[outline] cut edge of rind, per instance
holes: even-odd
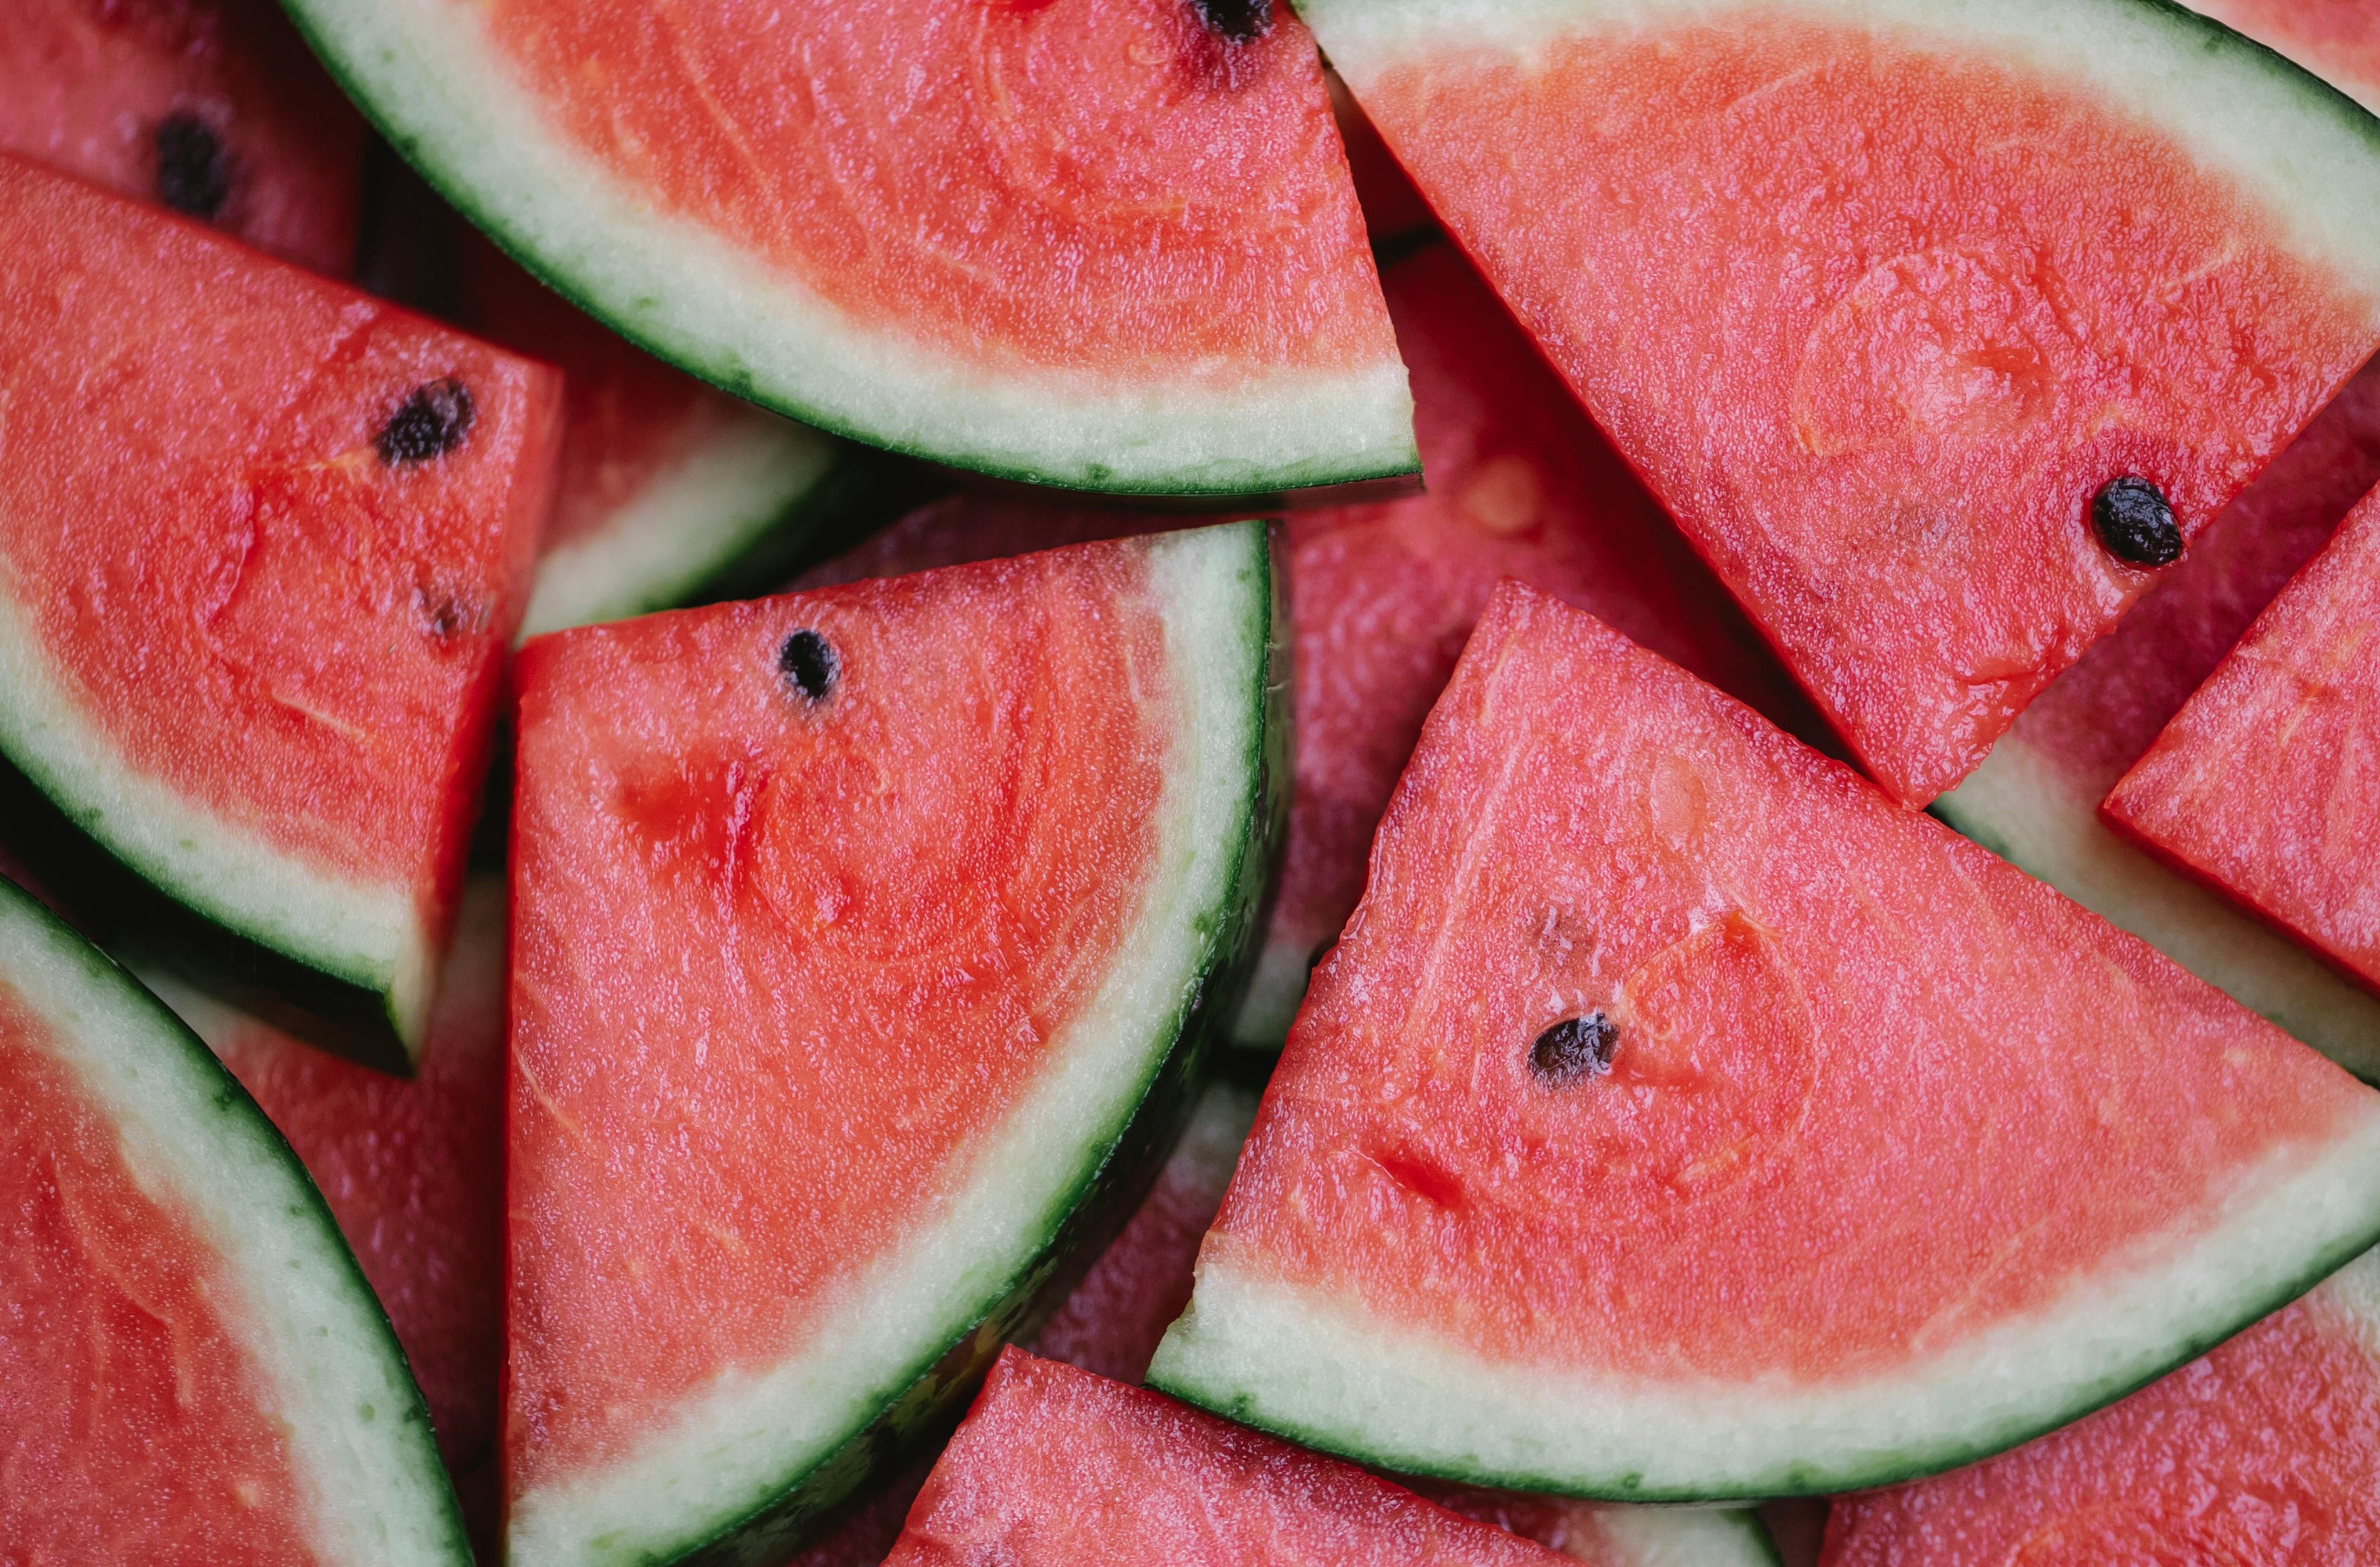
[[[391,1324],[322,1198],[286,1140],[203,1043],[142,985],[14,885],[0,877],[0,977],[48,1022],[69,1058],[60,1062],[107,1115],[135,1179],[147,1191],[194,1218],[264,1329],[245,1336],[293,1429],[289,1452],[332,1560],[388,1561],[394,1567],[468,1567],[472,1560],[460,1509],[438,1452],[428,1411]],[[409,1494],[417,1503],[409,1523],[386,1504]]]
[[[514,1499],[508,1524],[507,1560],[518,1566],[772,1560],[799,1541],[792,1527],[815,1512],[803,1493],[823,1477],[848,1489],[863,1467],[851,1455],[881,1432],[888,1452],[987,1366],[1019,1297],[1046,1284],[1070,1226],[1121,1163],[1146,1115],[1154,1108],[1178,1131],[1206,1035],[1220,1027],[1258,933],[1257,917],[1282,817],[1286,756],[1282,612],[1272,529],[1259,522],[1145,536],[1174,669],[1204,669],[1176,729],[1199,745],[1199,774],[1159,817],[1174,825],[1161,853],[1180,860],[1173,898],[1142,914],[1139,943],[1177,946],[1176,974],[1116,985],[1123,970],[1151,967],[1119,958],[1093,1006],[1118,1017],[1141,1045],[1088,1136],[1053,1139],[1040,1123],[1064,1117],[1045,1091],[1009,1121],[935,1231],[958,1237],[945,1278],[919,1283],[905,1277],[932,1245],[909,1245],[848,1294],[835,1319],[880,1325],[892,1311],[933,1319],[872,1370],[851,1371],[854,1356],[812,1347],[759,1374],[717,1384],[643,1452]],[[1026,1183],[1010,1166],[1051,1167],[1047,1150],[1062,1144],[1081,1152],[1071,1171]],[[679,1521],[655,1528],[655,1497],[699,1491],[703,1501],[674,1509]],[[840,1331],[832,1320],[814,1336],[816,1346],[887,1335]],[[1032,1186],[1047,1189],[1035,1212],[1018,1216],[1013,1194]],[[1180,1106],[1152,1105],[1166,1084],[1182,1090]],[[1077,1053],[1074,1071],[1088,1079],[1099,1063]],[[980,1236],[1004,1227],[1006,1242],[987,1244]],[[1163,1012],[1148,1002],[1171,992]]]
[[[2188,1361],[2304,1293],[2380,1239],[2380,1114],[2309,1159],[2299,1144],[2281,1148],[2205,1229],[2165,1238],[2173,1257],[2155,1265],[2143,1255],[2078,1283],[2047,1308],[1995,1326],[1899,1376],[1816,1390],[1712,1382],[1686,1390],[1528,1366],[1494,1364],[1437,1335],[1380,1321],[1355,1304],[1264,1277],[1209,1236],[1190,1308],[1168,1332],[1149,1372],[1149,1384],[1245,1424],[1388,1469],[1506,1489],[1624,1501],[1731,1501],[1832,1493],[1897,1483],[1987,1457],[2116,1400]]]
[[[696,223],[652,211],[567,145],[487,54],[456,41],[453,7],[436,0],[282,0],[314,53],[381,134],[444,199],[544,284],[638,346],[735,395],[823,432],[987,476],[1088,493],[1232,500],[1412,476],[1421,468],[1402,360],[1323,374],[1284,368],[1236,386],[1123,387],[1021,366],[1001,370],[971,366],[888,331],[864,329]],[[1347,440],[1291,444],[1284,433],[1302,427],[1347,434]],[[1055,444],[1052,431],[1114,430]]]

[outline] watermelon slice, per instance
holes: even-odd
[[[1362,1470],[1231,1425],[1157,1394],[1011,1348],[1002,1353],[968,1416],[929,1477],[885,1567],[1075,1567],[1164,1561],[1192,1567],[1262,1561],[1288,1567],[1401,1563],[1528,1564],[1564,1561],[1547,1548],[1441,1508]],[[1682,1515],[1666,1525],[1641,1512],[1621,1511],[1616,1530],[1590,1541],[1582,1532],[1567,1557],[1605,1566],[1768,1567],[1774,1561],[1753,1525],[1727,1514]],[[1630,1529],[1644,1528],[1660,1542],[1647,1549]]]
[[[303,1162],[387,1315],[421,1391],[448,1469],[459,1475],[475,1467],[493,1451],[501,1346],[502,1187],[504,1009],[504,908],[501,882],[481,879],[464,898],[436,1006],[414,1079],[395,1079],[324,1054],[165,973],[144,976],[154,992],[192,1028],[246,1088]]]
[[[1416,428],[1430,490],[1423,497],[1293,513],[1286,523],[1293,640],[1295,778],[1286,859],[1255,983],[1232,1028],[1235,1044],[1278,1049],[1315,959],[1338,934],[1361,894],[1369,838],[1430,707],[1496,581],[1510,575],[1565,597],[1807,736],[1825,729],[1741,614],[1556,380],[1491,294],[1449,246],[1430,246],[1389,269],[1383,283],[1415,392]],[[844,581],[1130,533],[1161,525],[1146,516],[964,494],[923,508],[805,581]]]
[[[478,796],[503,669],[548,495],[560,386],[552,372],[241,248],[206,231],[0,153],[0,369],[11,462],[0,467],[0,760],[15,770],[2,822],[40,873],[109,939],[157,940],[243,1006],[383,1065],[403,1067],[422,1041]]]
[[[354,262],[358,234],[358,190],[364,142],[363,123],[314,62],[273,0],[9,0],[0,10],[0,151],[14,152],[214,224],[262,249],[325,273],[345,274]]]
[[[2097,637],[2380,344],[2380,124],[2307,76],[2204,20],[2151,0],[1312,0],[1302,9],[1371,118],[1440,214],[1798,674],[1874,777],[1902,802],[1921,805],[1973,770],[2018,710]]]
[[[1413,473],[1409,399],[1310,37],[1286,8],[1260,0],[1068,0],[1021,6],[946,0],[858,7],[758,7],[739,0],[635,0],[594,8],[567,0],[292,0],[290,7],[333,70],[435,187],[552,284],[627,337],[693,373],[806,423],[965,468],[1099,491],[1171,496],[1252,496]]]
[[[558,633],[524,648],[516,819],[507,1438],[510,1561],[771,1559],[904,1445],[988,1359],[1073,1246],[1120,1220],[1156,1172],[1212,1021],[1233,1005],[1272,859],[1281,746],[1269,536],[1253,522]]]
[[[867,477],[854,447],[730,398],[638,351],[545,288],[483,240],[472,239],[464,248],[466,321],[495,341],[565,371],[565,426],[552,517],[519,636],[770,589],[811,558],[844,526]]]
[[[1822,1567],[2101,1567],[2107,1565],[2350,1567],[2380,1560],[2380,1256],[2366,1254],[2298,1302],[2190,1366],[2083,1422],[1985,1465],[1911,1487],[1837,1502],[1829,1519]]]
[[[2192,8],[2218,20],[2285,55],[2331,83],[2376,114],[2380,114],[2380,11],[2366,0],[2187,0]]]
[[[470,1558],[423,1411],[399,1350],[330,1216],[285,1143],[200,1043],[154,998],[9,882],[0,884],[0,1421],[9,1457],[0,1467],[0,1535],[13,1561],[238,1562],[261,1567],[468,1565]]]
[[[2337,538],[2287,588],[2110,793],[2102,808],[2110,822],[2264,915],[2374,989],[2380,989],[2380,490],[2345,522]]]
[[[2107,827],[2096,808],[2289,578],[2324,546],[2342,512],[2380,476],[2380,365],[2373,366],[2284,453],[2149,597],[2026,711],[1975,774],[1936,803],[1935,812],[1960,830],[2160,950],[2366,1079],[2380,1079],[2380,1000],[2228,900],[2170,870]]]
[[[1375,840],[1366,899],[1316,976],[1201,1260],[1191,1309],[1160,1347],[1152,1384],[1288,1435],[1390,1467],[1528,1489],[1658,1501],[1812,1493],[1899,1479],[1998,1452],[2140,1384],[2293,1296],[2380,1235],[2380,1096],[2128,937],[1574,609],[1508,584],[1484,615]]]

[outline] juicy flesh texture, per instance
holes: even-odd
[[[2110,478],[2139,474],[2162,487],[2186,536],[2194,536],[2374,349],[2369,310],[2333,276],[2288,251],[2267,213],[2082,85],[2018,74],[1990,60],[1752,6],[1661,29],[1560,37],[1526,60],[1453,47],[1392,65],[1364,90],[1365,108],[1438,210],[1888,791],[1917,805],[1962,778],[2026,703],[2155,580],[2102,549],[2088,521],[2092,496]]]
[[[261,248],[325,273],[345,274],[354,263],[363,123],[310,56],[273,0],[10,0],[0,11],[0,147],[145,200],[165,200],[168,187],[180,194],[179,207]],[[160,125],[176,116],[191,116],[214,137],[223,159],[212,177],[161,176]]]
[[[6,1461],[0,1465],[0,1537],[12,1561],[236,1561],[259,1567],[312,1567],[299,1489],[284,1425],[269,1402],[264,1376],[228,1315],[237,1295],[190,1218],[144,1189],[124,1159],[115,1128],[57,1055],[50,1022],[3,980],[0,986],[0,1430],[6,1430]]]
[[[2192,9],[2206,14],[2294,61],[2380,114],[2380,9],[2366,0],[2186,0]]]
[[[894,1247],[965,1178],[969,1158],[1031,1088],[1045,1050],[1104,972],[1148,875],[1168,738],[1144,705],[1167,701],[1165,650],[1139,548],[1118,544],[561,633],[525,649],[516,827],[507,1461],[512,1493],[618,1452],[721,1370],[771,1365],[806,1345],[801,1323],[862,1267]],[[780,673],[780,647],[799,628],[822,633],[840,660],[831,694],[807,705]]]
[[[1820,1567],[2360,1567],[2380,1558],[2380,1369],[2369,1329],[2321,1289],[2167,1378],[2077,1424],[1977,1465],[1907,1487],[1837,1501],[1829,1516]]]
[[[1343,1298],[1488,1360],[1629,1380],[1788,1379],[1810,1385],[1893,1373],[2052,1300],[2128,1248],[2136,1264],[2232,1195],[2242,1167],[2313,1159],[2326,1139],[2362,1128],[2380,1104],[2344,1073],[2124,935],[1594,621],[1520,585],[1505,586],[1482,620],[1379,830],[1365,903],[1315,977],[1203,1259]],[[1609,1071],[1551,1090],[1531,1071],[1532,1042],[1554,1022],[1600,1009],[1619,1029]]]
[[[494,45],[562,135],[659,210],[711,230],[851,319],[974,361],[1075,368],[1129,386],[1156,368],[1231,386],[1254,365],[1337,369],[1380,363],[1393,352],[1374,268],[1309,35],[1279,4],[1263,35],[1237,43],[1207,28],[1191,0],[1047,0],[1030,6],[927,0],[889,6],[771,6],[747,0],[613,1],[496,0],[479,7]]]
[[[1068,1567],[1164,1561],[1187,1567],[1465,1562],[1488,1567],[1561,1562],[1545,1548],[1447,1512],[1360,1469],[1241,1428],[1164,1397],[1012,1349],[1003,1352],[971,1412],[931,1474],[885,1567]]]
[[[388,1317],[423,1393],[446,1465],[460,1474],[487,1455],[493,1444],[502,1344],[501,1319],[504,931],[501,899],[474,893],[466,905],[414,1079],[394,1079],[306,1046],[260,1021],[240,1017],[232,1027],[203,1029],[208,1043],[290,1142],[322,1192]]]
[[[2105,801],[2109,821],[2266,916],[2375,989],[2380,989],[2380,491],[2343,523],[2337,537],[2280,596]]]
[[[14,461],[0,466],[0,585],[29,619],[55,676],[129,769],[162,780],[198,809],[327,871],[412,887],[429,908],[444,909],[457,881],[503,673],[546,501],[560,387],[553,372],[110,196],[0,155],[0,380]],[[467,388],[476,413],[459,448],[423,463],[390,465],[375,438],[414,389],[449,378]]]
[[[1497,581],[1513,576],[1577,605],[1805,736],[1816,739],[1825,728],[1749,624],[1457,252],[1439,245],[1390,268],[1383,283],[1411,380],[1427,493],[1401,500],[1292,512],[1285,523],[1293,633],[1294,786],[1284,862],[1266,939],[1308,958],[1335,938],[1361,895],[1371,836],[1429,710]],[[813,575],[818,580],[847,580],[1161,527],[1162,519],[986,496],[958,496],[922,509]]]
[[[2380,476],[2380,361],[2374,361],[2240,498],[2108,635],[2049,686],[2012,726],[2008,741],[2054,763],[2057,777],[2075,797],[2095,803],[2119,781],[2290,578],[2324,548],[2343,515]]]
[[[597,536],[674,460],[738,416],[740,407],[732,399],[636,348],[538,283],[487,241],[466,237],[472,320],[493,340],[564,370],[564,427],[551,512],[542,540],[547,552]]]

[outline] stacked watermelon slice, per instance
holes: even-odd
[[[2300,0],[869,0],[828,9],[702,0],[24,0],[0,30],[0,1558],[111,1562],[949,1563],[1472,1561],[1762,1567],[1788,1549],[1838,1567],[2380,1559],[2380,36],[2363,7]],[[831,560],[899,496],[953,490]]]

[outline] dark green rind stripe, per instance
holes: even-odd
[[[388,995],[370,976],[358,976],[279,950],[234,915],[203,906],[118,854],[101,833],[98,814],[79,806],[67,780],[39,777],[0,742],[0,837],[91,935],[104,946],[168,969],[283,1031],[378,1070],[409,1078],[415,1055],[398,1031]]]
[[[302,1161],[247,1091],[198,1036],[136,978],[5,876],[0,876],[0,922],[33,928],[52,951],[70,957],[115,1006],[80,1023],[84,1027],[118,1027],[153,1039],[158,1053],[179,1055],[182,1066],[207,1085],[206,1104],[222,1147],[246,1145],[288,1177],[288,1221],[314,1240],[318,1264],[338,1279],[352,1300],[360,1335],[344,1344],[342,1352],[381,1362],[398,1428],[417,1432],[418,1468],[410,1476],[342,1476],[330,1465],[316,1471],[385,1493],[397,1484],[416,1487],[444,1528],[453,1567],[470,1567],[472,1560],[461,1510],[437,1450],[430,1415],[389,1319]]]
[[[1207,949],[1174,1013],[1155,1024],[1135,1109],[1108,1139],[1084,1147],[1081,1171],[1045,1216],[1043,1244],[968,1314],[967,1325],[949,1342],[927,1352],[883,1392],[874,1413],[823,1459],[778,1483],[736,1514],[674,1545],[626,1559],[646,1567],[773,1567],[816,1538],[864,1491],[917,1458],[947,1425],[1006,1343],[1029,1332],[1128,1219],[1153,1185],[1192,1111],[1206,1064],[1230,1021],[1262,938],[1263,914],[1285,833],[1290,779],[1287,614],[1278,527],[1251,524],[1245,529],[1250,548],[1242,570],[1250,588],[1243,635],[1254,650],[1247,700],[1263,714],[1254,748],[1240,760],[1248,776],[1247,809],[1231,843],[1226,896],[1199,921]]]
[[[310,14],[310,0],[281,0],[294,23],[323,66],[389,145],[445,200],[543,284],[640,349],[758,406],[860,444],[978,475],[1048,488],[1121,497],[1200,501],[1214,509],[1268,510],[1286,497],[1294,504],[1318,503],[1325,493],[1377,482],[1390,488],[1379,493],[1407,493],[1418,488],[1421,470],[1417,449],[1409,446],[1402,460],[1343,466],[1322,460],[1258,474],[1210,479],[1190,475],[1140,484],[1120,481],[1103,464],[1088,464],[1077,472],[1040,467],[963,450],[902,442],[854,423],[833,408],[772,393],[760,386],[747,365],[708,347],[677,343],[646,321],[601,302],[565,269],[547,260],[512,231],[502,215],[480,199],[468,178],[429,159],[397,112],[373,89],[370,73],[334,50]]]

